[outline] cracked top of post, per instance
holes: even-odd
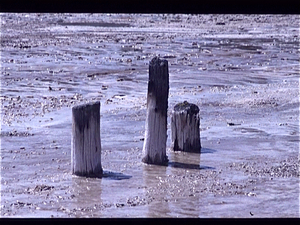
[[[96,105],[99,105],[99,107],[101,103],[99,102],[101,101],[94,101],[96,102],[91,102],[87,103],[74,106],[72,108],[77,110],[78,109],[82,109]]]
[[[190,103],[186,101],[184,101],[184,102],[176,104],[174,107],[174,111],[186,111],[190,114],[195,114],[199,113],[199,107],[197,105]]]
[[[157,56],[156,56],[150,61],[150,65],[154,65],[157,64],[161,66],[169,64],[168,63],[168,61],[166,60],[162,60]]]

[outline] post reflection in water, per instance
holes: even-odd
[[[147,215],[144,216],[147,217],[170,217],[171,212],[169,208],[168,196],[164,190],[160,188],[160,180],[166,178],[167,174],[166,175],[167,168],[166,166],[150,165],[144,164],[143,167],[143,180],[144,184],[147,188],[145,189],[145,193],[147,197],[149,197],[148,211]],[[153,190],[155,194],[151,193]]]
[[[201,154],[197,153],[193,153],[177,151],[178,152],[170,151],[168,155],[169,157],[169,164],[167,170],[167,176],[175,176],[172,186],[174,187],[178,186],[179,190],[176,188],[172,188],[171,195],[173,197],[169,203],[169,207],[171,210],[171,216],[174,217],[182,216],[193,217],[198,217],[200,201],[197,197],[191,197],[190,188],[191,190],[192,186],[190,186],[186,189],[181,189],[184,185],[177,185],[183,182],[187,182],[184,181],[184,177],[191,174],[199,173],[201,169],[207,168],[204,166],[200,166],[200,162]]]
[[[200,158],[201,154],[197,153],[179,152],[179,151],[177,152],[171,152],[171,154],[169,154],[169,167],[172,168],[170,171],[175,171],[178,169],[176,168],[187,169],[196,169],[200,170]]]
[[[147,188],[145,189],[146,195],[149,200],[147,217],[173,217],[180,214],[182,210],[187,211],[187,215],[191,216],[191,215],[195,216],[196,211],[197,207],[195,203],[190,203],[190,200],[185,198],[184,193],[188,190],[180,190],[180,184],[178,187],[178,182],[181,177],[183,177],[192,170],[199,170],[204,168],[200,167],[200,153],[195,153],[177,152],[169,151],[168,153],[169,161],[168,166],[163,166],[151,165],[143,164],[143,178],[144,184]],[[190,208],[191,204],[195,207]],[[178,207],[182,209],[178,211]]]
[[[72,207],[78,216],[80,216],[80,211],[81,213],[82,209],[89,208],[97,208],[102,202],[101,193],[102,195],[101,185],[102,179],[96,178],[88,178],[76,176],[72,176],[73,202]],[[97,214],[98,214],[102,211],[98,210],[97,210]],[[100,216],[102,215],[98,215],[96,216]]]

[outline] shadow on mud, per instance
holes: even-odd
[[[201,155],[201,154],[212,153],[218,152],[217,151],[217,150],[206,148],[201,148],[201,153],[180,152],[178,154],[178,152],[171,157],[171,161],[168,162],[167,166],[175,168],[188,169],[200,170],[205,169],[210,169],[214,170],[216,168],[207,166],[202,166],[200,165],[201,159],[200,161]]]
[[[205,148],[201,148],[201,154],[210,153],[215,153],[217,150]]]
[[[96,23],[90,22],[68,22],[58,21],[57,24],[63,26],[85,26],[102,27],[130,27],[130,24],[124,23],[110,23],[100,22]]]
[[[101,177],[104,178],[106,178],[114,180],[119,180],[128,179],[132,178],[132,176],[123,174],[122,173],[118,173],[109,171],[103,171],[103,173]]]
[[[216,169],[213,167],[205,166],[201,166],[196,164],[192,164],[177,162],[170,162],[169,161],[168,166],[176,168],[187,169],[193,169],[197,170],[208,169]]]

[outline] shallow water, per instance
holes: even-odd
[[[6,217],[257,217],[299,217],[299,16],[283,15],[146,15],[100,14],[1,14],[1,216]],[[145,165],[141,162],[146,112],[146,100],[149,62],[156,54],[169,61],[170,84],[168,116],[177,102],[186,100],[200,106],[202,154],[171,152],[170,121],[168,117],[167,153],[170,163],[166,166]],[[101,101],[101,123],[102,165],[106,176],[102,179],[84,178],[71,175],[71,106],[97,100]]]

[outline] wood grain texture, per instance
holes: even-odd
[[[101,154],[100,124],[100,102],[96,102],[87,104],[76,106],[72,108],[72,139],[71,158],[71,162],[72,174],[89,177],[97,177],[102,175]]]
[[[167,113],[168,103],[169,83],[168,60],[160,60],[157,56],[150,61],[149,68],[149,80],[148,84],[147,105],[147,112],[145,130],[145,137],[143,149],[144,156],[142,160],[144,163],[153,164],[163,165],[167,163],[168,159],[166,155],[167,127]]]
[[[199,109],[197,105],[189,103],[185,101],[185,102],[177,104],[172,112],[171,119],[171,132],[172,146],[171,148],[175,151],[180,151],[200,153],[201,152],[200,133],[200,122]]]

